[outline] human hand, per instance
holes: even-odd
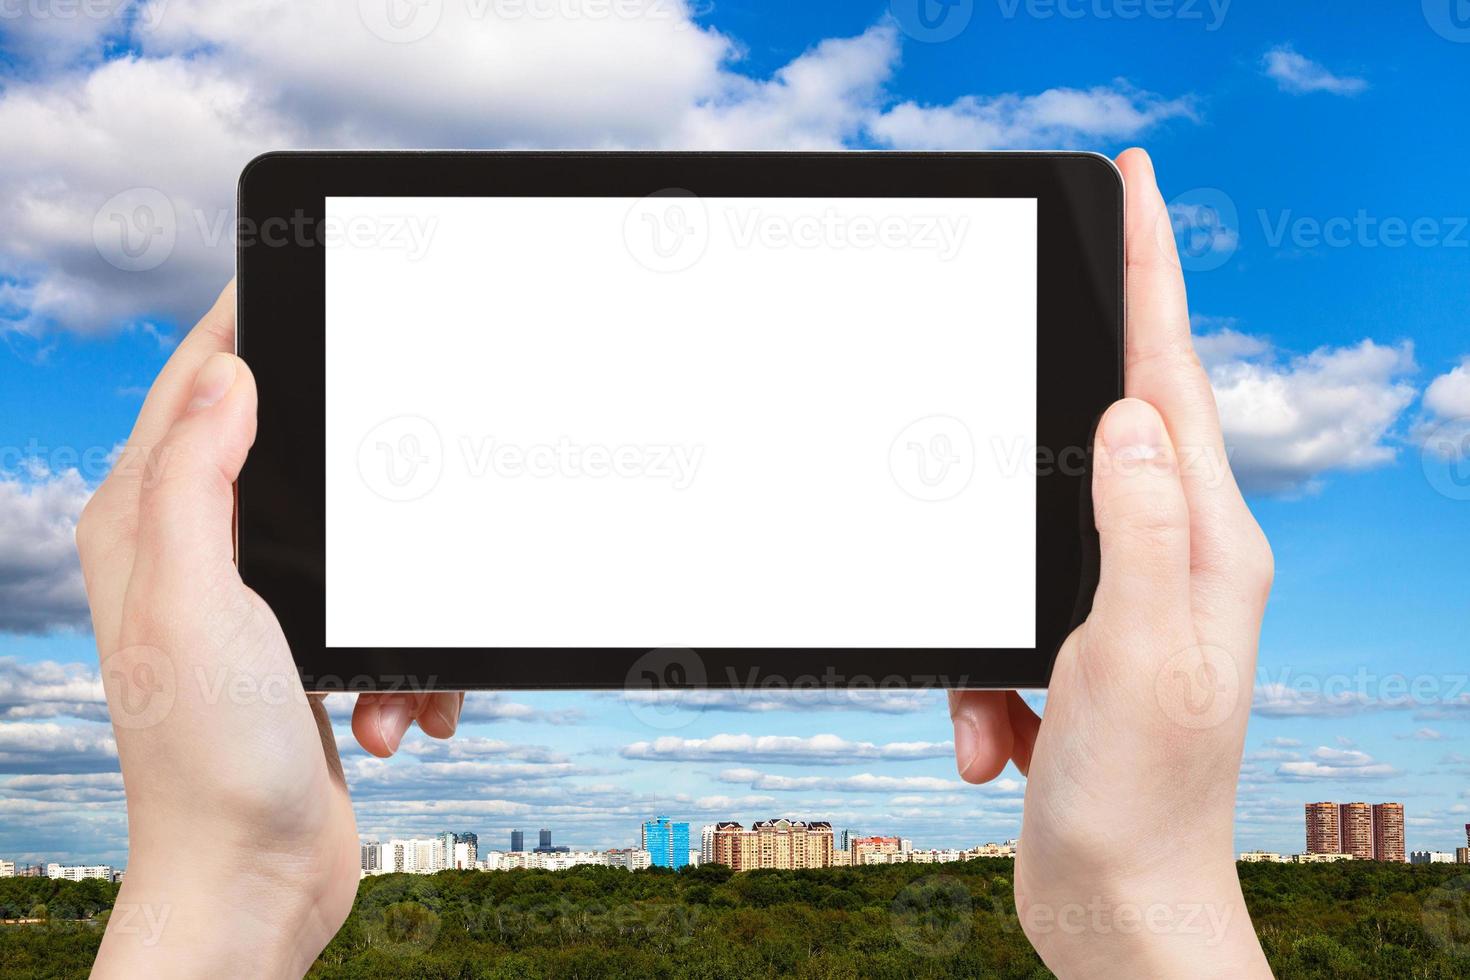
[[[1126,188],[1127,310],[1126,399],[1112,406],[1099,425],[1092,495],[1101,544],[1101,576],[1091,613],[1058,652],[1042,720],[1013,692],[951,693],[957,760],[963,779],[980,784],[996,777],[1009,759],[1028,777],[1014,888],[1021,925],[1046,964],[1061,977],[1246,977],[1271,975],[1241,897],[1233,850],[1234,804],[1262,618],[1273,575],[1272,553],[1230,474],[1210,384],[1193,349],[1184,283],[1167,211],[1146,153],[1131,149],[1118,159]]]
[[[301,975],[340,927],[351,908],[360,875],[360,846],[334,737],[321,696],[304,694],[287,642],[268,606],[241,582],[233,561],[233,485],[255,436],[256,390],[250,370],[234,355],[235,293],[232,283],[174,353],[149,392],[123,455],[80,517],[77,538],[127,799],[130,850],[127,871],[93,971],[98,976]],[[463,694],[362,695],[354,708],[353,731],[367,752],[390,756],[415,717],[426,734],[446,739],[455,731]]]

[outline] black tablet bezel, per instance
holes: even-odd
[[[1038,455],[1036,553],[1037,649],[949,649],[703,648],[670,656],[699,669],[661,671],[655,687],[874,687],[1045,688],[1060,644],[1089,611],[1099,569],[1090,498],[1092,434],[1103,409],[1123,394],[1123,186],[1118,170],[1104,157],[1091,153],[681,152],[368,151],[268,153],[252,161],[240,175],[238,209],[238,351],[254,368],[260,395],[258,436],[237,487],[237,559],[242,576],[271,606],[286,632],[307,690],[610,689],[648,685],[636,677],[640,664],[669,662],[671,657],[642,648],[327,648],[325,644],[325,475],[320,460],[325,437],[324,250],[318,235],[327,196],[424,196],[641,197],[676,188],[704,197],[944,197],[1035,198],[1038,209]]]

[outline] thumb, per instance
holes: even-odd
[[[144,577],[177,595],[169,586],[198,589],[199,584],[226,570],[233,574],[233,486],[256,435],[256,390],[252,374],[242,360],[230,353],[216,352],[204,361],[193,380],[191,395],[181,415],[176,418],[156,451],[157,467],[140,492],[137,563]]]
[[[1130,397],[1112,405],[1099,426],[1095,457],[1093,492],[1095,519],[1100,539],[1101,575],[1089,624],[1130,651],[1149,646],[1174,648],[1191,641],[1190,596],[1190,519],[1174,447],[1160,413],[1149,403]]]

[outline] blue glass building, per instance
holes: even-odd
[[[668,816],[660,816],[642,824],[641,835],[641,847],[650,853],[652,865],[676,870],[689,864],[690,823],[686,822],[673,822]]]

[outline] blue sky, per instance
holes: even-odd
[[[943,42],[912,37],[903,3],[809,2],[655,3],[639,18],[592,17],[596,4],[559,3],[552,18],[515,16],[516,5],[428,3],[439,20],[421,39],[383,38],[371,2],[296,6],[279,18],[188,0],[142,6],[119,0],[109,18],[69,17],[43,3],[0,27],[0,397],[0,857],[123,861],[126,837],[120,791],[68,529],[177,337],[229,275],[232,253],[188,217],[226,213],[241,164],[271,146],[528,146],[1042,148],[1150,148],[1185,244],[1191,301],[1235,456],[1278,561],[1241,784],[1239,847],[1301,850],[1303,802],[1322,799],[1403,800],[1411,850],[1462,844],[1470,769],[1470,576],[1464,558],[1470,511],[1463,460],[1435,455],[1445,436],[1460,445],[1469,412],[1470,187],[1463,178],[1470,137],[1463,119],[1470,36],[1434,4],[1155,3],[1143,17],[1129,0],[991,0],[953,6]],[[447,747],[411,739],[399,761],[348,757],[362,830],[371,836],[472,828],[495,844],[513,827],[551,827],[560,843],[624,847],[655,812],[695,821],[801,815],[936,846],[1004,839],[1017,833],[1023,782],[1013,770],[983,790],[956,781],[942,696],[926,693],[799,703],[718,698],[662,728],[616,696],[519,693],[473,700],[459,742]],[[104,262],[92,230],[117,194],[139,187],[156,188],[173,204],[178,243],[156,269],[124,273]],[[444,761],[467,762],[470,778],[444,776]]]

